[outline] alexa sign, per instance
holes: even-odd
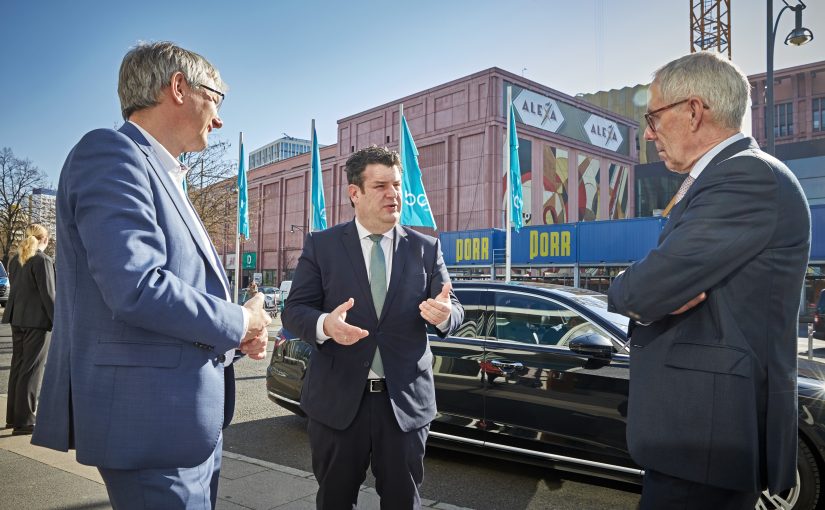
[[[513,100],[513,105],[521,119],[525,124],[552,132],[556,132],[564,121],[564,117],[559,109],[555,100],[525,89],[523,88]]]
[[[592,144],[612,151],[616,151],[622,143],[623,138],[616,123],[608,119],[592,114],[584,124],[584,129],[589,139]]]

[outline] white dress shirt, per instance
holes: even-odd
[[[189,216],[187,223],[192,225],[203,243],[207,246],[213,246],[211,241],[190,201],[182,185],[188,169],[149,133],[134,121],[128,121],[142,133],[153,149],[163,168],[177,186],[174,186],[185,205]],[[206,257],[221,282],[225,292],[225,300],[230,301],[230,294],[223,276],[223,270],[215,256],[215,250],[209,250]],[[244,326],[244,332],[248,329],[250,317],[248,309],[243,308]],[[231,363],[234,357],[235,349],[226,352],[226,364]]]
[[[396,228],[401,228],[396,226],[384,233],[380,244],[384,254],[386,269],[386,278],[387,286],[389,286],[392,268],[394,249],[398,247],[399,235],[393,235]],[[370,266],[371,253],[374,243],[369,237],[372,234],[356,218],[354,221],[358,233],[365,265],[368,275],[369,280],[371,281]],[[316,341],[320,344],[331,338],[324,333],[323,324],[325,319],[330,313],[325,313],[320,315],[316,324]],[[444,321],[436,326],[441,332],[445,331],[450,321],[450,316]],[[379,378],[371,369],[368,377],[371,379]],[[395,245],[393,248],[393,240],[395,237]]]

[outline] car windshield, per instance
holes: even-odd
[[[259,291],[265,294],[275,294],[277,290],[273,287],[259,287]]]

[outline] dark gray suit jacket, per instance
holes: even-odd
[[[395,416],[402,430],[409,431],[422,427],[433,420],[436,410],[432,367],[433,358],[428,341],[425,321],[421,318],[418,306],[423,301],[438,294],[449,278],[438,240],[403,227],[396,227],[398,245],[394,255],[388,291],[381,317],[376,316],[356,224],[352,221],[307,236],[283,315],[283,324],[288,330],[313,346],[310,364],[303,386],[301,405],[309,417],[330,427],[341,430],[347,428],[357,413],[375,351],[380,342],[387,385]],[[370,335],[349,347],[330,340],[319,345],[316,341],[316,325],[320,314],[331,311],[352,297],[356,304],[347,313],[346,322],[369,331]],[[446,335],[456,329],[463,320],[463,308],[452,294],[452,314]]]
[[[810,248],[810,215],[805,196],[796,178],[781,162],[759,150],[753,139],[746,138],[727,147],[709,163],[681,202],[674,209],[660,237],[659,246],[614,281],[609,290],[609,309],[651,325],[631,327],[630,390],[627,431],[630,454],[641,466],[687,480],[742,491],[762,491],[767,485],[774,493],[795,485],[797,438],[796,363],[797,340],[796,327],[801,291]],[[705,290],[708,300],[680,315],[668,315]]]
[[[11,285],[11,291],[8,302],[3,315],[2,321],[16,327],[52,330],[54,311],[55,287],[55,277],[54,262],[51,257],[38,250],[24,265],[20,265],[18,256],[14,256],[9,264],[9,277]]]

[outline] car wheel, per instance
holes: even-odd
[[[816,510],[820,501],[821,490],[820,468],[813,454],[805,442],[800,437],[798,445],[797,477],[797,483],[795,487],[776,495],[771,495],[766,491],[761,494],[755,508],[759,510],[787,509],[800,510]]]

